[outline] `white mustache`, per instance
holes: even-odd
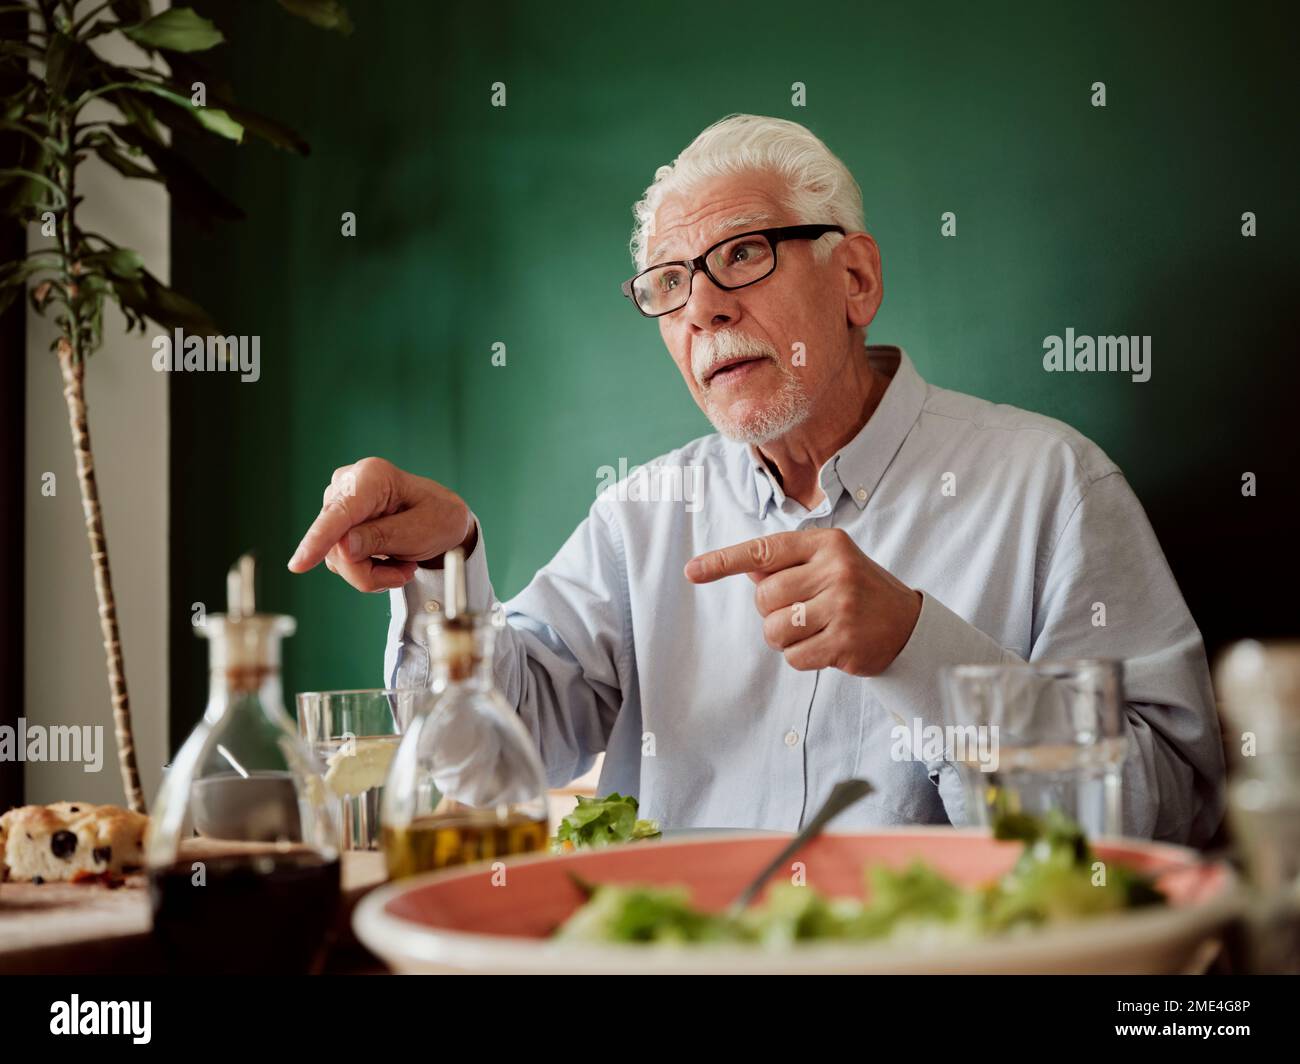
[[[701,387],[705,387],[707,374],[721,363],[738,358],[765,358],[779,362],[777,352],[770,344],[746,334],[730,330],[725,330],[712,334],[704,334],[692,347],[692,371]]]

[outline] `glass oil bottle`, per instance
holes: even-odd
[[[549,831],[546,780],[537,749],[525,726],[494,685],[492,666],[494,638],[499,624],[489,615],[466,611],[464,554],[458,547],[445,556],[446,603],[439,617],[429,624],[428,641],[432,672],[429,707],[413,721],[402,740],[385,785],[383,812],[383,846],[390,878],[546,849]]]
[[[291,617],[258,613],[254,604],[254,560],[246,554],[229,572],[227,613],[209,615],[199,631],[210,641],[210,688],[203,717],[179,750],[158,791],[145,846],[155,939],[170,970],[194,973],[286,973],[310,971],[319,958],[336,914],[340,894],[339,801],[322,782],[320,764],[299,736],[284,707],[280,676],[280,643],[296,627]]]

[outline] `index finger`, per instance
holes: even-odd
[[[287,565],[291,572],[304,573],[319,563],[350,529],[368,519],[370,515],[370,503],[364,497],[364,489],[359,489],[357,494],[334,493],[325,502],[320,512],[303,537]]]
[[[687,563],[684,571],[686,578],[694,583],[708,583],[727,576],[745,573],[773,572],[807,561],[816,547],[804,532],[794,531],[770,534],[696,556]]]

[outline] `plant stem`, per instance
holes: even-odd
[[[74,218],[76,157],[70,134],[76,115],[65,110],[57,117],[58,137],[69,149],[54,165],[55,176],[65,200],[58,237],[63,279],[71,304],[64,331],[57,346],[92,563],[112,701],[116,743],[124,792],[129,808],[141,814],[147,810],[135,754],[125,669],[85,402],[84,383],[86,348],[77,300],[79,241]]]

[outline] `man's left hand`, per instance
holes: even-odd
[[[912,590],[864,554],[844,530],[819,528],[768,535],[699,555],[686,563],[685,576],[698,585],[745,572],[755,584],[755,604],[763,619],[764,637],[769,646],[782,652],[790,666],[801,671],[833,667],[857,676],[874,676],[885,670],[907,644],[921,610],[922,592]]]

